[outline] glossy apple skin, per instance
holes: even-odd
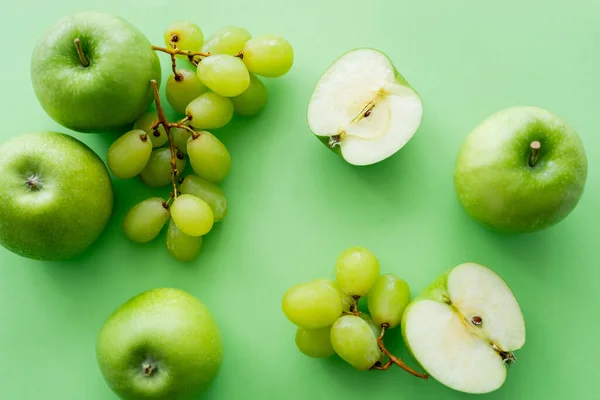
[[[130,125],[147,110],[153,99],[151,79],[161,82],[161,67],[159,59],[145,35],[130,23],[117,16],[101,12],[89,11],[63,17],[49,28],[36,44],[31,57],[30,72],[34,91],[41,105],[48,115],[66,128],[81,132],[109,132],[121,130]],[[90,64],[87,68],[82,65],[74,44],[74,38],[79,38],[84,53]]]
[[[577,132],[565,122],[546,110],[535,107],[521,106],[501,110],[480,123],[466,138],[460,150],[456,161],[454,177],[455,190],[459,201],[469,215],[492,230],[510,233],[522,233],[540,231],[558,223],[568,216],[578,203],[583,193],[587,178],[588,164],[584,147]],[[538,161],[533,167],[529,165],[531,153],[530,144],[538,140],[541,144]]]
[[[146,291],[135,296],[124,303],[107,318],[99,334],[96,350],[97,358],[101,372],[110,388],[123,400],[195,400],[205,392],[217,376],[222,364],[223,353],[220,333],[215,320],[206,306],[196,297],[182,290],[170,288],[159,288]],[[154,370],[148,377],[144,373],[144,367],[147,362]]]
[[[16,136],[0,146],[0,244],[9,250],[23,257],[45,261],[70,259],[83,252],[94,243],[101,234],[110,218],[113,207],[113,190],[109,174],[103,162],[88,146],[68,135],[55,132],[40,132]],[[37,190],[31,190],[27,185],[27,181],[31,176],[38,184]]]

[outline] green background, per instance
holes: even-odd
[[[149,195],[168,192],[145,189],[138,181],[115,181],[115,214],[101,239],[84,256],[66,263],[43,263],[26,260],[0,249],[0,397],[8,399],[116,399],[104,383],[96,364],[93,345],[104,319],[126,299],[146,289],[167,286],[182,288],[200,297],[214,313],[225,341],[225,364],[206,399],[319,399],[344,398],[464,399],[473,397],[452,391],[432,380],[425,382],[396,369],[381,373],[356,372],[337,359],[313,360],[300,354],[294,347],[294,328],[284,317],[280,308],[282,293],[293,284],[331,275],[337,253],[350,245],[366,245],[379,256],[383,270],[406,278],[415,296],[444,270],[464,261],[481,262],[499,272],[514,290],[527,320],[527,341],[503,388],[483,399],[597,399],[598,320],[600,264],[597,258],[600,210],[600,143],[598,113],[600,70],[600,3],[592,0],[419,1],[275,0],[165,1],[22,0],[1,5],[0,34],[4,43],[1,67],[0,140],[37,129],[66,131],[45,115],[34,96],[29,77],[30,51],[47,26],[66,14],[95,7],[122,15],[141,29],[156,44],[162,44],[162,31],[172,19],[187,18],[200,24],[207,36],[223,25],[238,24],[255,34],[278,33],[288,38],[295,48],[295,65],[286,77],[267,81],[271,102],[258,118],[237,120],[216,133],[231,150],[234,167],[223,186],[229,200],[229,215],[207,238],[202,255],[192,264],[178,264],[166,253],[163,234],[153,245],[134,245],[125,239],[119,225],[126,210]],[[488,232],[466,216],[456,201],[452,183],[453,163],[462,140],[474,125],[497,109],[520,104],[542,106],[565,118],[581,133],[589,159],[588,185],[579,206],[563,223],[535,235],[509,236]],[[396,157],[364,169],[346,165],[311,136],[305,118],[308,99],[321,72],[344,51],[366,45],[386,52],[423,98],[425,110],[422,125],[413,140]],[[112,137],[74,134],[104,157]],[[393,350],[405,354],[396,329],[390,336]],[[161,54],[166,78],[170,59]]]

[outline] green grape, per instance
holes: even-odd
[[[243,61],[250,72],[266,77],[278,77],[287,73],[290,69],[294,60],[294,55],[292,47],[289,42],[280,36],[270,34],[256,37],[248,41],[245,45],[243,51]]]
[[[232,97],[231,100],[234,106],[234,110],[238,115],[245,116],[252,116],[258,114],[266,104],[268,99],[268,95],[267,90],[263,82],[254,74],[250,74],[250,84],[247,90],[240,95],[235,97]]]
[[[171,128],[170,131],[171,137],[175,145],[182,153],[187,154],[187,143],[192,134],[189,130],[181,128]]]
[[[139,174],[145,167],[149,159],[152,152],[152,143],[144,131],[140,130],[131,130],[118,138],[109,148],[107,154],[107,164],[112,173],[119,178],[126,179],[131,178]]]
[[[336,279],[342,291],[351,296],[362,296],[366,295],[376,280],[379,274],[380,268],[379,262],[375,255],[366,248],[358,247],[353,247],[345,250],[338,256],[335,267]]]
[[[148,111],[138,118],[135,122],[133,128],[136,129],[140,129],[147,132],[152,124],[158,120],[158,116],[156,111]],[[149,132],[149,136],[152,142],[153,147],[160,147],[164,145],[168,139],[164,128],[161,124],[155,132]]]
[[[168,226],[166,243],[168,251],[172,257],[181,262],[189,262],[196,258],[200,251],[202,246],[203,240],[202,236],[190,236],[185,234],[179,230],[172,219]]]
[[[204,40],[204,35],[200,27],[193,22],[181,20],[178,20],[171,23],[164,31],[164,43],[169,48],[173,48],[173,44],[180,50],[185,50],[195,52],[199,52],[203,46]]]
[[[174,74],[171,74],[166,83],[165,89],[167,100],[176,112],[180,114],[185,114],[186,108],[188,104],[202,94],[208,91],[208,89],[198,78],[195,72],[184,68],[179,70],[177,79]]]
[[[142,201],[129,210],[124,219],[123,224],[123,230],[126,236],[131,240],[138,243],[145,243],[155,239],[162,229],[169,217],[169,212],[164,206],[164,200],[157,197],[153,197]]]
[[[377,338],[368,322],[358,316],[352,315],[345,315],[336,320],[331,328],[330,339],[332,346],[335,351],[342,359],[355,368],[359,370],[368,370],[382,359],[382,353],[377,342]]]
[[[370,314],[377,325],[387,324],[390,328],[394,328],[400,324],[404,311],[410,300],[410,290],[408,284],[400,278],[392,274],[385,274],[378,277],[367,296],[367,303]]]
[[[339,297],[342,302],[343,312],[349,312],[351,308],[354,303],[354,301],[352,297],[342,292],[340,288],[338,283],[329,279],[318,279],[314,282],[319,282],[328,285],[333,288],[337,292]]]
[[[359,312],[359,317],[369,324],[369,325],[375,336],[375,337],[379,337],[381,333],[381,326],[376,324],[373,319],[369,314],[363,312]]]
[[[206,85],[209,89],[222,96],[227,97],[232,97],[240,95],[249,87],[250,79],[248,70],[240,58],[225,54],[217,54],[203,59],[198,65],[197,70],[197,74],[201,82]]]
[[[207,202],[213,211],[214,222],[219,222],[227,215],[227,202],[223,190],[213,183],[192,174],[188,174],[180,185],[180,191],[184,194],[191,194]]]
[[[234,109],[233,103],[230,99],[213,92],[208,92],[201,95],[188,104],[186,108],[185,113],[189,119],[189,125],[197,129],[217,129],[222,127],[229,123],[233,117]]]
[[[187,153],[189,157],[191,165],[195,173],[200,177],[212,182],[218,182],[224,179],[227,175],[231,167],[231,157],[225,145],[217,138],[209,132],[205,131],[201,131],[199,136],[195,138],[191,137],[188,142],[187,149]]]
[[[318,281],[305,282],[289,288],[283,296],[282,307],[284,313],[288,320],[299,327],[307,329],[314,329],[323,328],[332,325],[335,320],[342,314],[342,303],[336,291],[330,286]]]
[[[246,42],[251,39],[251,35],[246,29],[235,26],[227,26],[220,29],[209,38],[205,43],[202,50],[204,52],[212,54],[226,54],[234,56],[241,52]]]
[[[141,182],[149,187],[156,188],[164,187],[172,182],[171,152],[169,147],[161,147],[153,150],[146,166],[139,175]],[[179,172],[184,170],[187,162],[185,156],[179,151],[179,157],[176,157],[176,165]]]
[[[296,346],[302,353],[310,357],[317,358],[324,358],[336,354],[331,344],[330,337],[330,331],[331,327],[324,327],[326,328],[314,329],[309,329],[297,328],[295,339]]]
[[[183,233],[190,236],[204,236],[212,229],[214,221],[213,212],[209,205],[203,200],[190,194],[183,194],[176,198],[171,206],[171,216],[177,227]]]

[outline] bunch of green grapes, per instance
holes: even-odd
[[[324,358],[336,354],[353,367],[359,370],[386,369],[393,364],[397,364],[411,373],[422,378],[427,376],[411,369],[398,358],[390,354],[384,346],[383,339],[386,330],[399,326],[405,309],[410,300],[410,290],[407,282],[392,274],[380,274],[380,264],[376,256],[366,248],[352,247],[345,250],[338,256],[335,266],[335,280],[327,279],[318,279],[296,285],[288,289],[284,295],[282,305],[283,311],[288,320],[297,326],[295,341],[297,348],[305,355],[315,358]],[[368,312],[358,311],[358,300],[365,295]],[[387,356],[389,361],[385,362]]]
[[[166,94],[168,102],[176,112],[185,115],[191,126],[197,129],[215,129],[224,126],[232,119],[233,115],[250,116],[258,114],[267,102],[267,89],[259,76],[273,78],[285,75],[291,69],[294,59],[293,49],[287,40],[280,36],[271,34],[252,37],[246,29],[235,26],[227,26],[220,29],[205,41],[203,32],[198,25],[188,21],[175,21],[165,30],[164,37],[166,49],[173,57],[173,72],[166,84]],[[175,64],[175,57],[190,60],[189,66],[178,69]]]
[[[156,238],[167,225],[166,248],[175,259],[184,262],[194,260],[201,250],[203,239],[227,213],[227,200],[218,183],[225,179],[231,169],[231,157],[225,145],[208,130],[221,128],[231,121],[234,114],[248,116],[257,115],[267,102],[267,89],[258,76],[278,77],[287,73],[293,64],[293,51],[287,40],[275,35],[264,35],[253,38],[244,28],[229,26],[221,29],[205,42],[203,33],[199,26],[188,21],[176,21],[166,29],[164,35],[166,48],[153,46],[155,50],[171,54],[173,73],[166,82],[165,91],[168,102],[176,112],[182,114],[183,118],[173,123],[166,121],[159,97],[157,83],[153,81],[156,111],[148,111],[135,122],[131,129],[116,140],[108,150],[107,165],[115,177],[123,179],[137,178],[148,187],[158,189],[172,186],[170,197],[151,197],[133,206],[126,215],[123,222],[124,234],[131,240],[138,243],[148,243]],[[177,68],[177,58],[188,60],[189,67]],[[184,172],[189,165],[193,172],[184,177]]]

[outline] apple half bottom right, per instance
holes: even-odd
[[[426,372],[442,384],[457,391],[474,394],[488,393],[497,390],[505,383],[508,368],[516,359],[513,352],[523,347],[526,335],[524,318],[520,307],[511,289],[499,275],[488,267],[475,263],[463,263],[445,272],[409,304],[403,315],[401,325],[403,340],[412,355]]]
[[[491,230],[508,233],[530,233],[548,228],[562,221],[575,209],[583,194],[588,172],[588,162],[583,144],[577,131],[565,121],[547,110],[532,106],[514,106],[496,112],[478,124],[467,136],[461,146],[455,163],[454,184],[457,197],[461,205],[471,217]]]

